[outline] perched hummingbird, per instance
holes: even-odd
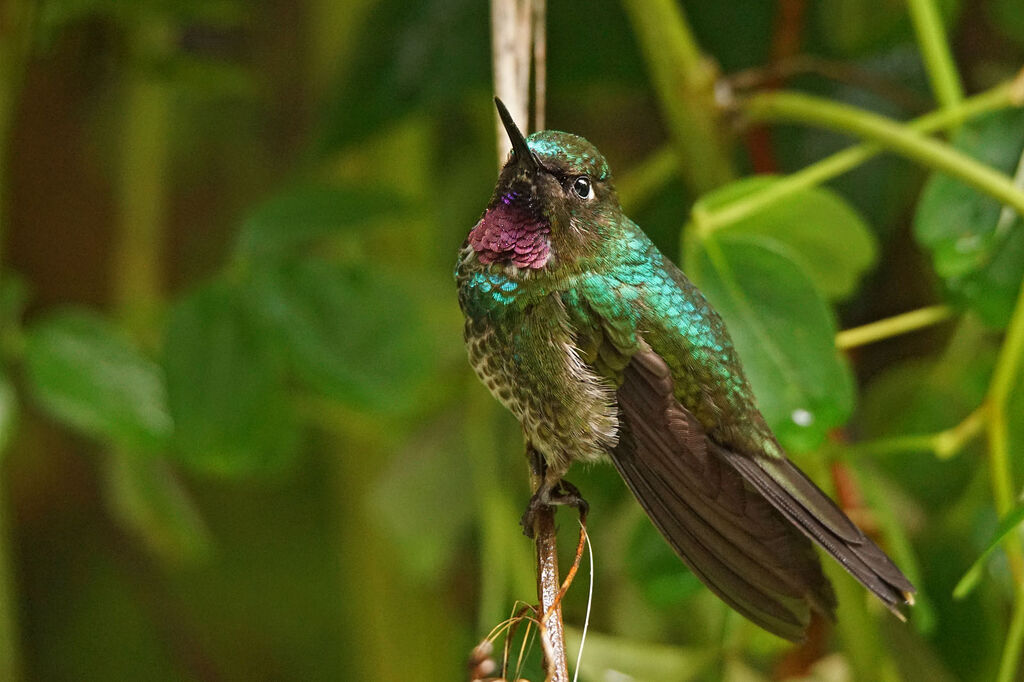
[[[901,604],[912,604],[915,588],[893,563],[821,490],[790,462],[762,416],[723,321],[700,292],[621,210],[607,162],[594,146],[580,136],[546,129],[524,138],[500,100],[495,101],[513,150],[500,175],[491,201],[462,246],[455,272],[470,362],[482,382],[520,421],[529,447],[543,459],[544,476],[526,515],[548,504],[585,504],[574,488],[562,480],[572,462],[610,458],[658,530],[689,567],[718,596],[756,624],[788,640],[801,640],[814,610],[834,620],[836,597],[810,541],[816,542],[899,617]]]

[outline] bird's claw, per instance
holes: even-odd
[[[567,481],[562,480],[551,486],[543,486],[532,496],[522,517],[520,523],[526,536],[533,539],[536,516],[543,508],[555,506],[572,506],[578,510],[581,522],[585,522],[589,509],[589,504],[582,496],[578,488]]]

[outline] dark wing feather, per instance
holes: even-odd
[[[672,377],[666,363],[651,350],[637,351],[625,369],[617,395],[620,409],[620,440],[611,457],[650,518],[695,574],[725,601],[761,627],[790,640],[802,639],[812,608],[832,617],[836,600],[809,541],[758,490],[750,486],[708,440],[699,422],[674,398]]]
[[[724,458],[787,519],[802,532],[820,545],[866,587],[881,599],[892,612],[902,619],[903,615],[899,610],[900,604],[913,603],[914,587],[877,545],[867,537],[824,493],[786,458],[769,456],[763,453],[741,451],[727,443],[715,443],[709,438],[708,448]],[[682,272],[670,261],[664,260],[663,267],[678,287],[689,295],[700,295]]]

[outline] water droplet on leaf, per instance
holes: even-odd
[[[814,421],[814,415],[806,409],[799,408],[792,411],[791,418],[794,423],[799,426],[804,427],[810,426]]]

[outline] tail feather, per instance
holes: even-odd
[[[612,459],[655,525],[697,577],[729,605],[763,628],[791,641],[800,641],[810,621],[810,610],[812,606],[832,617],[835,602],[829,586],[822,580],[824,595],[819,597],[813,589],[809,590],[791,576],[781,576],[752,560],[746,553],[750,549],[734,542],[720,532],[716,519],[708,521],[682,500],[671,484],[658,476],[655,469],[642,459],[623,455],[623,451],[631,447],[630,436],[623,434],[627,438],[616,450],[619,454]]]
[[[757,624],[789,640],[801,639],[813,609],[834,618],[835,596],[809,540],[819,544],[895,612],[915,589],[884,554],[808,479],[785,458],[754,457],[727,449],[708,437],[699,421],[674,396],[672,375],[666,363],[652,350],[636,352],[623,373],[617,395],[620,412],[620,438],[611,458],[654,524],[695,574],[724,600]]]
[[[748,482],[771,502],[786,518],[823,548],[900,618],[904,618],[900,607],[911,600],[915,588],[882,550],[844,515],[845,522],[842,535],[826,520],[842,513],[829,498],[789,461],[782,459],[752,458],[719,448],[718,452],[740,472]],[[795,487],[800,487],[799,498],[790,492]]]

